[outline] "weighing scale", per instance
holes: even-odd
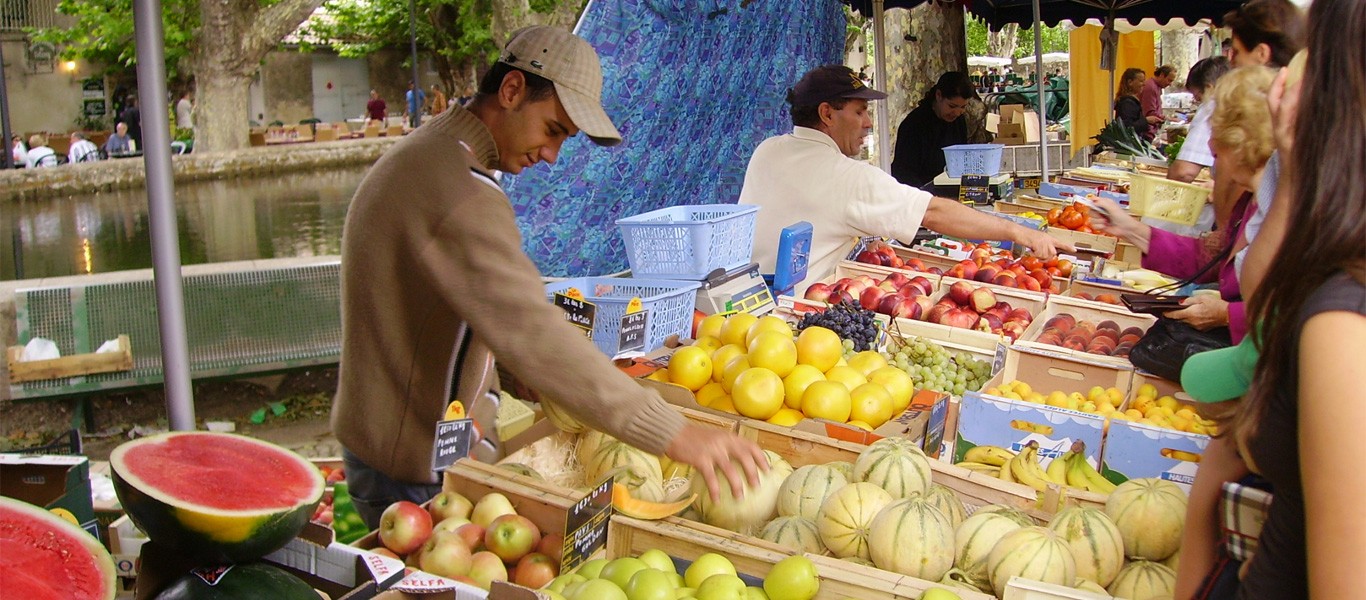
[[[756,316],[761,316],[771,311],[775,306],[771,291],[759,272],[758,263],[751,263],[723,273],[719,269],[702,282],[697,294],[695,307],[700,311],[707,314],[747,312]]]
[[[988,178],[988,187],[992,201],[1010,198],[1013,194],[1013,180],[1010,175],[1002,173]],[[958,198],[963,178],[949,178],[946,172],[942,172],[933,180],[932,191],[937,195],[949,198]]]

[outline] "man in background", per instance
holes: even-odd
[[[410,80],[406,96],[405,116],[412,127],[415,128],[421,124],[421,114],[426,101],[426,96],[424,92],[416,87],[414,82]]]
[[[70,134],[70,147],[68,153],[68,163],[73,164],[84,162],[91,162],[100,160],[99,148],[92,142],[88,140],[83,132],[77,131]]]
[[[116,156],[131,153],[128,134],[128,128],[126,123],[120,122],[115,125],[115,132],[105,141],[104,150],[107,156]]]
[[[142,147],[141,131],[141,118],[138,100],[135,95],[128,95],[126,108],[120,116],[119,120],[127,125],[128,132],[128,136],[131,141],[130,148],[135,150]]]
[[[1155,139],[1157,131],[1161,129],[1161,125],[1166,119],[1162,110],[1162,92],[1174,81],[1175,69],[1172,65],[1164,65],[1155,70],[1153,76],[1146,80],[1140,93],[1139,98],[1144,117],[1150,125],[1146,136],[1149,141]]]
[[[368,122],[378,122],[379,126],[384,126],[387,118],[387,106],[385,102],[379,95],[377,91],[372,89],[370,92],[370,99],[367,103],[366,108]]]
[[[176,122],[177,129],[193,129],[193,91],[187,89],[175,105]]]

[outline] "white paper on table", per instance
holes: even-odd
[[[96,351],[96,353],[115,353],[120,351],[119,343],[119,339],[112,339],[104,342]]]
[[[39,337],[34,337],[25,346],[21,359],[22,362],[55,359],[61,356],[60,352],[56,344],[51,340]]]

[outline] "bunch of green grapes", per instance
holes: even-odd
[[[978,391],[992,375],[990,362],[979,360],[964,352],[951,353],[942,346],[928,339],[913,336],[904,339],[899,343],[890,344],[883,355],[888,361],[910,375],[916,387],[960,396],[966,391]]]

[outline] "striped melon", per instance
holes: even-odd
[[[940,484],[932,484],[927,495],[930,502],[934,505],[948,518],[952,528],[956,529],[966,517],[966,510],[960,498],[949,488]]]
[[[1034,525],[1035,523],[1027,514],[1017,508],[1001,504],[984,506],[977,509],[973,512],[973,515],[987,513],[997,513],[1005,515],[1019,522],[1023,525]]]
[[[870,557],[876,566],[882,569],[931,581],[939,581],[954,564],[954,532],[948,518],[925,496],[897,500],[883,509],[872,522],[869,540]]]
[[[1169,557],[1179,549],[1186,511],[1187,496],[1176,484],[1156,478],[1142,478],[1128,480],[1111,492],[1106,502],[1105,511],[1118,528],[1124,541],[1124,552],[1127,557],[1141,560],[1160,561]]]
[[[609,435],[595,430],[588,430],[580,434],[578,438],[575,450],[576,457],[581,465],[587,465],[593,456],[599,448],[608,442],[617,441]]]
[[[1050,529],[1056,533],[1068,544],[1076,563],[1076,576],[1096,583],[1103,587],[1111,583],[1124,565],[1123,540],[1117,527],[1101,509],[1087,507],[1071,507],[1057,514],[1049,525]]]
[[[886,491],[871,483],[861,482],[847,485],[830,496],[822,506],[817,524],[822,541],[835,557],[858,557],[866,560],[870,558],[868,543],[871,523],[882,509],[895,499]]]
[[[846,477],[833,467],[825,465],[807,465],[799,468],[784,481],[779,492],[778,513],[783,516],[798,516],[814,521],[819,513],[821,506],[830,495],[848,483]]]
[[[1129,600],[1155,600],[1173,598],[1176,575],[1174,571],[1159,563],[1139,560],[1130,563],[1122,569],[1116,578],[1107,589],[1111,595]]]
[[[718,472],[718,477],[722,482],[717,501],[713,502],[702,477],[696,474],[692,478],[692,491],[698,494],[696,505],[704,523],[748,535],[758,532],[765,524],[776,516],[779,490],[783,482],[792,472],[792,467],[778,454],[765,450],[770,469],[760,475],[760,481],[757,487],[747,486],[741,499],[733,498],[730,487]]]
[[[1105,587],[1099,585],[1091,580],[1078,577],[1072,587],[1078,590],[1090,592],[1100,595],[1103,597],[1109,597],[1110,595]]]
[[[814,521],[796,516],[780,516],[767,524],[759,534],[760,538],[795,550],[817,554],[826,554],[826,549],[820,539],[818,528]]]
[[[1178,571],[1180,562],[1181,551],[1179,548],[1178,551],[1169,557],[1161,561],[1161,563],[1174,571]]]
[[[853,482],[853,463],[849,461],[833,461],[825,464],[825,465],[835,469],[849,481]]]
[[[603,443],[584,465],[584,476],[587,483],[592,486],[617,469],[628,468],[635,471],[641,476],[662,481],[662,471],[659,459],[655,456],[616,440]]]
[[[929,464],[922,451],[910,441],[902,438],[884,438],[872,444],[861,453],[854,465],[854,477],[852,481],[872,483],[883,489],[897,499],[907,498],[928,492],[931,481],[931,472]]]
[[[554,402],[544,401],[540,403],[544,416],[557,428],[570,433],[580,433],[588,430],[585,426],[562,408],[558,407]]]
[[[988,575],[992,588],[998,596],[1004,596],[1005,586],[1012,576],[1065,586],[1074,584],[1076,567],[1067,543],[1049,529],[1038,526],[1029,526],[1006,534],[994,547],[988,557]]]
[[[615,483],[622,484],[629,492],[632,498],[648,502],[664,502],[668,497],[660,479],[654,478],[641,472],[633,466],[629,466],[617,470],[614,479]]]
[[[979,511],[963,521],[955,532],[955,566],[971,581],[984,591],[990,588],[987,576],[987,560],[992,549],[1005,535],[1030,525],[1005,512]]]

